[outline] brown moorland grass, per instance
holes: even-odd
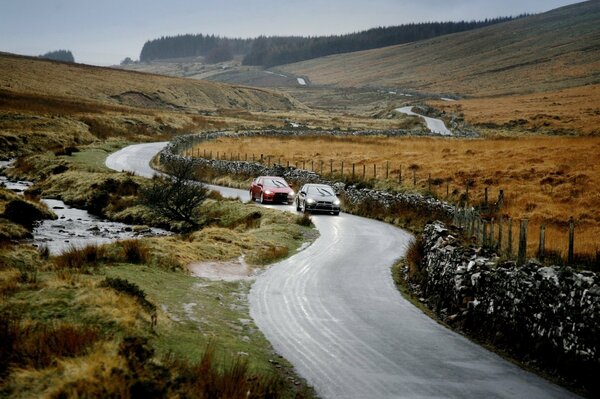
[[[362,177],[364,164],[367,179],[372,181],[376,164],[378,181],[375,186],[399,189],[413,189],[412,174],[414,169],[417,179],[417,189],[427,191],[429,174],[431,174],[431,189],[441,198],[445,198],[448,189],[448,201],[458,201],[464,194],[468,184],[470,203],[482,202],[485,187],[489,188],[490,201],[494,201],[500,189],[506,191],[502,214],[515,218],[529,218],[529,248],[531,255],[536,253],[540,224],[545,224],[547,247],[564,255],[567,250],[567,220],[572,216],[576,219],[575,252],[594,256],[600,248],[598,237],[600,233],[600,171],[597,164],[600,147],[600,137],[551,137],[537,136],[514,139],[507,138],[485,139],[353,137],[301,137],[286,139],[273,137],[224,139],[203,143],[200,152],[244,154],[271,157],[271,161],[312,169],[319,173],[322,160],[324,174],[329,174],[332,159],[334,174],[339,175],[342,159],[345,163],[344,172],[347,177],[354,162],[356,176]],[[401,167],[404,186],[396,185]],[[385,183],[386,164],[389,160],[389,179]]]
[[[438,101],[429,101],[430,105],[450,113],[463,114],[467,122],[480,128],[494,128],[499,127],[514,130],[529,131],[539,133],[543,132],[567,134],[578,134],[600,136],[600,84],[565,89],[558,91],[509,96],[466,99],[454,102]]]

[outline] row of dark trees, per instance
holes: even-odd
[[[416,23],[390,27],[380,27],[352,34],[313,37],[283,36],[262,36],[252,39],[232,39],[212,35],[192,34],[162,37],[145,43],[140,56],[140,61],[204,56],[207,62],[220,62],[229,60],[235,55],[243,55],[243,65],[255,65],[267,67],[286,64],[329,55],[370,49],[418,41],[438,36],[470,30],[508,21],[525,16],[525,14],[517,17],[503,17],[478,21]]]
[[[58,61],[71,62],[75,62],[74,56],[73,55],[71,51],[67,50],[58,50],[54,51],[51,51],[39,56],[41,58],[53,60]]]
[[[153,60],[204,56],[213,59],[209,61],[220,62],[228,60],[232,58],[234,54],[247,54],[250,50],[253,39],[231,39],[213,35],[193,34],[185,34],[187,35],[168,36],[148,41],[143,46],[140,56],[140,62],[149,61]]]

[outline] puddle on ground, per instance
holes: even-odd
[[[243,256],[242,256],[236,260],[224,262],[215,262],[215,261],[191,263],[187,266],[193,276],[207,279],[213,281],[228,281],[251,280],[255,279],[257,270],[249,267],[245,261]]]

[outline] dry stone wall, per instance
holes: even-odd
[[[476,336],[501,346],[534,363],[539,363],[585,385],[589,390],[597,392],[599,388],[597,378],[600,374],[600,279],[599,274],[591,271],[579,271],[569,267],[545,266],[532,259],[522,267],[511,261],[502,261],[495,253],[461,241],[462,232],[454,227],[448,227],[439,221],[426,226],[422,235],[424,255],[421,265],[424,276],[418,286],[419,296],[440,316],[449,323],[458,323],[459,327]]]
[[[366,202],[375,203],[385,209],[389,209],[400,206],[404,206],[432,213],[450,218],[454,216],[454,207],[443,201],[417,193],[393,193],[367,188],[359,184],[346,183],[325,178],[312,171],[278,165],[267,166],[257,162],[208,159],[200,157],[195,157],[191,160],[200,167],[208,168],[220,174],[229,175],[254,176],[267,175],[283,177],[298,184],[311,183],[321,183],[333,186],[338,194],[350,205],[354,205]],[[181,136],[172,141],[161,153],[161,160],[182,159],[184,151],[204,142],[222,137],[249,137],[261,135],[288,137],[299,135],[363,135],[376,135],[397,136],[411,134],[411,132],[402,130],[381,132],[377,131],[343,132],[334,132],[328,131],[318,132],[278,131],[242,132],[238,133],[218,132],[207,133],[196,135]]]

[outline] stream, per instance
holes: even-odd
[[[46,245],[52,255],[57,255],[73,247],[80,248],[94,244],[104,244],[123,239],[169,235],[173,234],[165,230],[143,226],[135,226],[103,219],[91,214],[85,210],[68,206],[62,200],[43,198],[42,200],[57,216],[57,220],[44,220],[39,222],[33,230],[33,239],[25,241],[37,247]],[[22,181],[9,181],[6,176],[0,176],[0,185],[20,195],[31,186],[32,182]],[[0,164],[0,169],[9,163],[3,160]]]

